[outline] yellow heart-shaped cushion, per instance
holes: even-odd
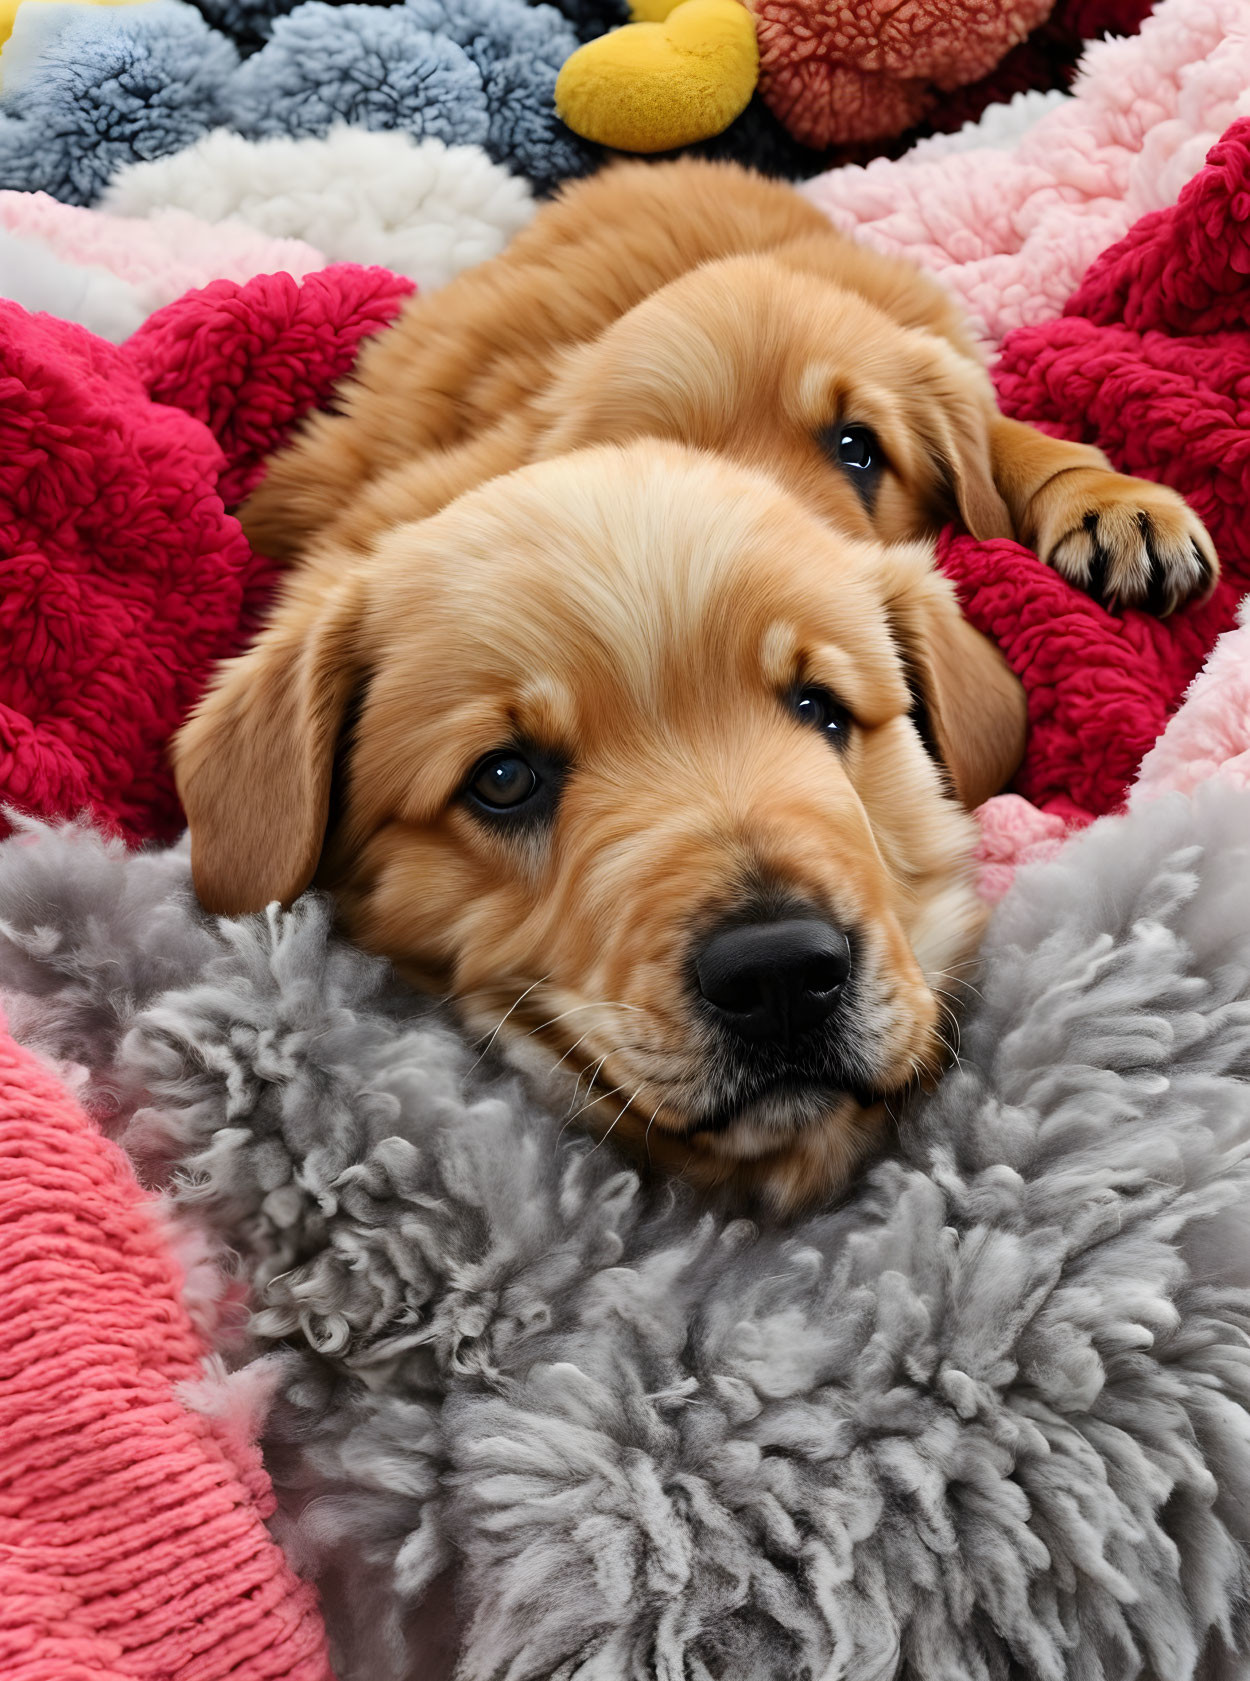
[[[663,22],[682,0],[632,0],[629,7],[631,22]]]
[[[719,134],[747,107],[758,76],[758,54],[754,18],[738,0],[681,0],[663,22],[634,22],[578,48],[564,64],[556,81],[555,100],[558,114],[568,127],[584,138],[618,150],[641,153],[665,151]]]

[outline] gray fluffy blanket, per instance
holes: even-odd
[[[995,919],[956,1071],[906,1118],[896,1145],[839,1209],[772,1231],[700,1207],[679,1187],[643,1188],[611,1150],[576,1137],[531,1088],[474,1057],[445,1022],[394,987],[385,969],[334,939],[321,901],[234,923],[207,923],[194,908],[182,853],[127,856],[79,830],[31,831],[0,848],[0,983],[21,1036],[90,1069],[90,1091],[146,1175],[232,1247],[256,1294],[250,1353],[274,1362],[266,1453],[282,1500],[278,1529],[298,1566],[321,1581],[344,1681],[430,1681],[458,1666],[463,1681],[990,1681],[1227,1681],[1250,1674],[1250,1197],[1250,798],[1212,786],[1100,824],[1052,865],[1025,871]]]

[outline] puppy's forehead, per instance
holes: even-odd
[[[557,714],[583,691],[601,705],[605,691],[654,715],[676,688],[731,689],[764,670],[776,682],[793,681],[795,663],[814,646],[840,647],[870,668],[892,660],[893,648],[885,621],[875,547],[835,536],[766,478],[676,446],[643,443],[629,448],[588,451],[526,468],[463,499],[434,519],[391,536],[374,580],[372,630],[382,662],[411,682],[502,692]]]
[[[661,407],[665,398],[686,421],[699,408],[718,414],[722,427],[734,418],[751,426],[761,399],[779,402],[785,417],[804,425],[828,419],[827,400],[843,384],[904,392],[909,372],[926,366],[944,348],[932,334],[901,323],[864,296],[827,278],[789,270],[765,257],[726,258],[682,275],[620,319],[605,337],[605,344],[619,338],[621,355],[613,368],[613,385],[648,391]]]

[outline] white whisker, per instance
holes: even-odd
[[[617,1124],[643,1087],[639,1086],[623,1104],[608,1129],[596,1143],[593,1147],[591,1153],[598,1149],[607,1139]],[[616,1087],[618,1092],[622,1087]]]
[[[564,1133],[586,1110],[618,1093],[623,1089],[623,1085],[618,1085],[601,1092],[593,1093],[588,1099],[586,1103],[574,1113],[567,1116],[557,1136],[557,1143],[563,1137]]]
[[[557,1069],[565,1060],[594,1030],[593,1028],[583,1033],[578,1039],[574,1041],[556,1062],[554,1066]],[[580,1083],[580,1074],[578,1077],[578,1083]]]
[[[663,1106],[665,1100],[662,1096],[647,1124],[644,1134],[644,1147],[646,1151],[649,1165],[651,1161],[649,1146],[649,1136],[651,1128],[658,1114],[659,1108]]]
[[[497,1024],[479,1055],[469,1071],[471,1073],[489,1052],[499,1032],[513,1013],[526,997],[550,978],[549,974],[530,984],[515,1000]]]
[[[574,1006],[527,1031],[531,1038],[571,1015],[589,1009],[601,1008],[606,1010],[613,1009],[627,1010],[639,1013],[647,1013],[639,1007],[607,1001],[595,1001],[591,1000]]]
[[[623,1089],[623,1084],[619,1084],[602,1092],[594,1092],[592,1079],[590,1089],[590,1094],[585,1102],[575,1112],[569,1120],[575,1120],[590,1108],[608,1097],[617,1093]]]
[[[614,1052],[608,1050],[600,1059],[590,1076],[587,1088],[592,1088],[604,1064]],[[585,1069],[577,1077],[570,1102],[570,1110],[576,1102],[582,1080],[585,1076]]]

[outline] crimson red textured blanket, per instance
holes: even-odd
[[[218,659],[241,646],[273,583],[268,568],[252,556],[230,512],[258,471],[261,459],[349,368],[361,338],[390,320],[410,288],[386,271],[337,266],[298,283],[282,276],[209,286],[162,311],[119,350],[74,327],[0,303],[0,637],[9,654],[0,672],[0,792],[8,802],[43,815],[88,813],[131,839],[174,836],[180,819],[165,759],[166,742]],[[1133,611],[1114,616],[1070,588],[1018,546],[947,535],[942,556],[974,620],[998,639],[1029,691],[1032,740],[1017,787],[1038,804],[1075,819],[1115,809],[1131,776],[1250,581],[1250,416],[1244,397],[1250,378],[1250,119],[1231,127],[1175,208],[1149,216],[1094,266],[1062,319],[1019,331],[1007,340],[996,378],[1008,412],[1104,447],[1119,467],[1168,481],[1189,497],[1214,534],[1226,573],[1214,600],[1160,622]]]
[[[282,274],[240,285],[222,280],[163,309],[120,349],[76,326],[0,300],[0,648],[0,799],[40,816],[87,814],[131,840],[175,838],[181,819],[165,757],[168,738],[198,695],[214,662],[240,649],[271,591],[271,568],[253,556],[229,507],[241,500],[264,456],[350,369],[361,339],[389,321],[411,290],[411,283],[382,270],[342,266],[296,281]]]

